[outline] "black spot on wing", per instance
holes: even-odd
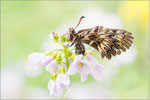
[[[94,42],[90,45],[97,50],[98,50],[98,46],[97,43]]]
[[[87,37],[91,40],[94,40],[98,38],[96,35],[91,35]]]
[[[91,40],[82,40],[83,43],[90,44]]]

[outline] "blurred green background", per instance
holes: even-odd
[[[119,63],[118,67],[113,66],[109,67],[107,63],[111,61],[103,60],[95,53],[95,57],[99,59],[99,63],[104,64],[104,67],[107,66],[107,69],[112,70],[111,72],[115,71],[115,74],[108,73],[107,78],[99,82],[95,81],[90,75],[88,80],[84,83],[80,83],[80,76],[81,75],[77,74],[71,77],[72,85],[74,92],[70,98],[89,98],[124,99],[147,99],[148,97],[148,46],[148,34],[149,12],[149,2],[147,1],[96,1],[88,1],[84,2],[78,1],[1,1],[1,80],[1,96],[6,99],[13,98],[56,98],[54,97],[50,97],[48,92],[47,85],[50,78],[50,73],[46,72],[44,68],[40,71],[36,71],[31,68],[28,68],[27,59],[28,55],[33,52],[45,52],[41,47],[45,42],[51,32],[58,32],[60,25],[70,23],[77,22],[80,16],[81,12],[88,12],[89,9],[94,9],[103,11],[106,16],[110,13],[118,17],[123,29],[127,30],[133,33],[134,38],[134,45],[133,43],[134,50],[128,57],[132,57],[132,53],[136,52],[136,53],[132,61],[128,63]],[[69,27],[62,27],[63,32],[67,31]],[[127,59],[121,58],[125,61]],[[106,23],[112,23],[110,21]],[[99,25],[103,25],[100,22]],[[78,92],[82,90],[82,93]]]

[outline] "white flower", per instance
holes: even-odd
[[[54,73],[54,67],[55,67],[55,71],[56,71],[56,73],[58,73],[58,68],[61,66],[58,64],[56,65],[56,61],[54,60],[47,65],[46,68],[47,71],[51,73]],[[56,67],[55,66],[56,66]]]
[[[88,77],[88,74],[90,71],[89,67],[90,69],[90,64],[86,61],[85,60],[81,60],[83,56],[84,55],[77,55],[74,60],[70,65],[69,69],[68,70],[68,75],[72,75],[76,73],[78,71],[80,73],[81,77],[81,82],[82,82],[86,81]]]
[[[70,84],[70,79],[69,75],[65,74],[60,74],[62,73],[58,74],[57,79],[56,77],[56,82],[58,82],[58,86],[62,89],[68,88]]]
[[[51,56],[45,56],[44,54],[40,53],[33,53],[28,56],[28,61],[36,66],[38,67],[36,68],[40,68],[50,63],[53,59],[53,57]]]
[[[63,95],[63,89],[65,89],[69,87],[70,83],[70,78],[67,74],[63,74],[59,73],[61,74],[56,75],[58,74],[54,74],[55,76],[54,77],[52,76],[53,77],[52,80],[49,81],[48,86],[49,91],[51,96],[53,95],[58,97],[62,97]]]
[[[50,93],[50,96],[55,95],[53,96],[62,97],[63,95],[63,89],[59,88],[56,81],[52,80],[50,80],[48,84],[48,88]]]
[[[97,80],[99,80],[103,78],[102,75],[103,77],[103,69],[102,65],[100,65],[94,57],[89,53],[88,52],[86,56],[91,65],[90,70],[90,74]]]

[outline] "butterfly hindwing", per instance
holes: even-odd
[[[79,54],[83,54],[84,56],[85,51],[85,47],[84,46],[81,42],[77,42],[75,46],[75,53],[79,55]]]

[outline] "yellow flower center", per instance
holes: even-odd
[[[94,68],[93,64],[92,66],[91,64],[91,68]]]
[[[81,67],[83,67],[84,64],[82,62],[78,62],[78,66]]]
[[[91,55],[93,55],[93,53],[91,52],[88,53]]]

